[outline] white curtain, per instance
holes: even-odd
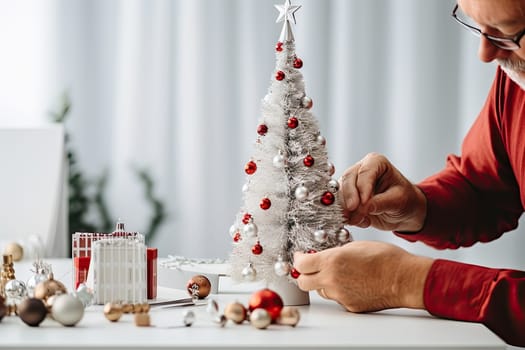
[[[267,90],[274,65],[274,47],[282,26],[276,22],[275,0],[75,0],[19,1],[0,0],[0,37],[3,55],[0,61],[1,124],[31,124],[44,122],[64,91],[70,94],[73,107],[67,126],[81,165],[88,176],[95,176],[109,168],[110,179],[108,197],[114,215],[123,219],[131,230],[144,230],[151,214],[132,167],[146,168],[154,176],[156,193],[167,205],[169,216],[152,245],[158,247],[160,257],[173,254],[191,257],[227,257],[231,242],[227,231],[241,203],[241,188],[245,178],[243,168],[252,151],[260,103]],[[493,78],[495,66],[480,63],[476,57],[478,40],[461,29],[451,18],[453,0],[297,0],[292,3],[302,5],[294,30],[298,55],[303,59],[307,93],[314,99],[314,113],[319,120],[337,175],[371,151],[383,153],[413,181],[418,181],[443,167],[447,153],[458,153],[462,139],[480,109]],[[420,254],[450,258],[487,265],[525,268],[520,255],[525,233],[516,231],[495,242],[455,251],[439,252],[419,244],[409,244],[387,232],[354,229],[354,238],[390,240]]]

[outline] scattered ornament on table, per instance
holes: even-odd
[[[183,318],[183,322],[184,326],[188,327],[192,326],[195,321],[195,313],[191,310],[184,310],[182,314]]]
[[[17,312],[21,320],[28,325],[33,327],[37,327],[45,318],[48,312],[43,300],[36,298],[27,298],[18,304]]]
[[[3,260],[2,268],[0,271],[0,296],[6,297],[5,296],[4,290],[7,282],[15,279],[15,271],[13,265],[13,259],[11,254],[5,255],[5,254],[2,256]]]
[[[4,288],[4,292],[6,299],[7,304],[18,304],[27,296],[27,292],[25,284],[21,281],[15,279],[11,279],[5,284]]]
[[[207,313],[211,315],[212,317],[216,317],[218,315],[219,307],[217,302],[213,299],[209,299],[207,303],[207,305],[206,309]]]
[[[34,291],[37,285],[42,282],[48,279],[47,275],[48,276],[51,271],[50,265],[40,260],[38,260],[33,263],[34,270],[30,270],[33,272],[32,276],[28,279],[26,283],[27,293],[29,297],[34,297]]]
[[[135,325],[141,327],[148,327],[151,325],[150,316],[149,314],[145,312],[140,312],[142,313],[135,313],[134,318]]]
[[[13,261],[17,262],[23,259],[23,253],[24,253],[22,245],[16,242],[11,242],[5,246],[3,254],[8,255],[12,255],[12,257]]]
[[[3,318],[3,317],[7,315],[7,306],[6,306],[4,297],[0,296],[0,322]]]
[[[82,318],[84,314],[84,305],[78,298],[71,294],[61,294],[53,296],[54,299],[52,305],[51,310],[51,314],[54,319],[61,324],[65,326],[73,326],[77,324]]]
[[[257,308],[253,310],[252,310],[250,314],[250,324],[259,329],[264,329],[268,327],[271,323],[272,319],[268,311],[262,308]]]
[[[282,325],[288,325],[294,327],[299,323],[300,317],[299,309],[295,307],[288,306],[284,306],[281,311],[279,317],[277,318],[276,323]]]
[[[123,313],[122,306],[121,304],[115,303],[107,302],[109,303],[106,303],[103,310],[105,316],[109,321],[114,322],[118,321],[121,317]]]
[[[48,279],[44,281],[37,284],[34,290],[34,298],[42,299],[45,303],[48,298],[56,294],[67,294],[67,289],[63,283],[59,281],[54,279],[53,271],[48,274]]]
[[[283,301],[279,294],[268,288],[267,288],[254,292],[251,296],[249,300],[249,309],[251,313],[253,310],[262,308],[267,311],[270,316],[272,321],[276,321],[283,307]]]
[[[80,283],[75,293],[74,294],[82,303],[84,307],[87,307],[93,304],[94,298],[94,294],[92,290],[84,283]]]
[[[210,293],[211,289],[211,284],[209,280],[206,276],[202,275],[194,275],[187,283],[186,288],[191,297],[197,299],[203,299],[207,297]]]
[[[243,304],[239,302],[234,302],[227,305],[224,311],[224,314],[226,318],[233,321],[234,323],[239,324],[243,323],[247,316],[247,311]]]

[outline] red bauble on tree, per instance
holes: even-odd
[[[303,164],[307,167],[309,167],[313,166],[315,161],[313,157],[311,155],[307,155],[303,160]]]
[[[290,129],[296,129],[299,123],[298,119],[295,117],[290,117],[287,122],[287,124]]]
[[[254,292],[251,296],[249,302],[249,308],[250,312],[258,308],[265,309],[269,314],[273,322],[275,322],[279,316],[284,304],[282,299],[279,294],[272,290],[267,288]]]
[[[260,203],[260,208],[264,210],[268,210],[271,206],[271,200],[268,198],[266,197],[262,199]]]
[[[283,51],[283,43],[281,42],[277,42],[276,46],[275,47],[276,51],[280,52]]]
[[[249,175],[251,175],[255,173],[257,169],[257,164],[253,161],[249,161],[245,166],[245,172]]]
[[[302,68],[303,64],[303,61],[299,58],[296,57],[293,62],[293,64],[294,68],[298,69]]]
[[[279,70],[279,72],[278,70],[275,76],[276,80],[281,81],[285,78],[285,74],[284,72]]]
[[[335,195],[332,193],[328,191],[327,191],[322,195],[321,199],[321,203],[325,205],[330,205],[334,203],[335,199]]]
[[[252,247],[252,252],[254,255],[258,255],[262,254],[263,250],[263,248],[259,241]]]
[[[267,132],[268,131],[268,127],[264,124],[259,124],[261,125],[258,125],[257,129],[257,133],[262,136],[264,136]]]

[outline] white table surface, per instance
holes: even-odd
[[[505,343],[482,325],[478,324],[438,319],[423,311],[404,309],[397,309],[368,314],[355,314],[347,312],[335,302],[326,301],[311,292],[311,305],[299,307],[302,318],[296,328],[272,324],[266,330],[259,330],[246,323],[238,325],[229,322],[223,329],[214,322],[206,311],[206,306],[195,306],[164,308],[153,308],[150,312],[152,327],[135,327],[132,314],[125,314],[115,324],[104,318],[101,304],[86,308],[84,318],[74,327],[64,327],[48,318],[38,327],[28,327],[17,316],[5,317],[0,323],[0,349],[190,349],[196,350],[207,349],[364,349],[368,350],[377,349],[506,349]],[[52,263],[56,278],[67,285],[71,285],[71,262],[48,260]],[[209,296],[217,301],[221,311],[230,302],[237,300],[247,305],[250,293],[234,294],[219,293]],[[183,298],[188,296],[184,291],[159,287],[159,299]],[[17,279],[26,280],[30,275],[30,262],[20,262],[15,265]],[[183,327],[181,313],[189,308],[196,312],[196,320],[192,327]]]

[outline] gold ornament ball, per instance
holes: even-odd
[[[17,312],[21,320],[28,325],[33,327],[37,327],[44,320],[46,316],[48,311],[43,301],[43,300],[35,298],[27,298],[18,304],[17,308]]]
[[[122,312],[126,314],[131,313],[133,313],[134,309],[134,305],[132,304],[121,304]]]
[[[48,279],[37,284],[34,290],[34,298],[41,299],[45,301],[50,297],[56,294],[67,294],[67,289],[61,281],[55,280],[51,272]]]
[[[19,244],[15,242],[10,243],[5,246],[4,250],[4,254],[7,255],[12,255],[12,259],[16,262],[22,260],[23,256],[23,247]]]
[[[195,296],[199,299],[203,299],[207,297],[210,293],[211,289],[211,284],[209,280],[206,276],[202,275],[194,275],[187,283],[186,288],[191,297]]]
[[[272,320],[270,315],[267,310],[260,308],[258,308],[251,311],[250,316],[250,324],[259,329],[265,329],[271,324]]]
[[[104,309],[104,314],[105,316],[109,321],[114,322],[118,321],[121,317],[123,313],[123,309],[121,305],[119,304],[109,302],[105,304]]]
[[[277,324],[284,325],[288,325],[294,327],[297,325],[300,319],[300,313],[298,309],[299,308],[288,306],[284,306],[280,313],[280,316],[276,319]]]
[[[234,322],[238,324],[241,324],[245,320],[247,315],[247,311],[243,304],[239,302],[234,302],[227,305],[224,311],[224,314],[228,320],[232,320]]]

